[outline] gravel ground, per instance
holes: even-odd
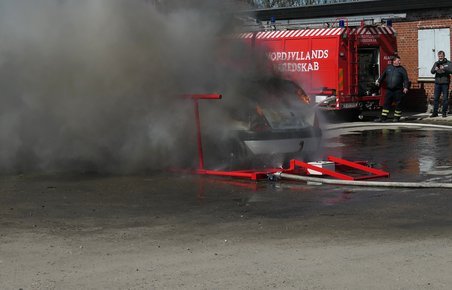
[[[46,175],[1,176],[0,205],[0,289],[307,289],[448,289],[452,285],[451,202],[447,191],[371,190],[285,183],[265,183],[229,182],[192,176],[138,176],[118,177]]]

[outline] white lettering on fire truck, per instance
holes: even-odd
[[[319,70],[319,64],[318,62],[306,63],[291,63],[283,62],[285,63],[280,63],[276,65],[279,71],[286,72],[304,72],[315,71]]]
[[[327,59],[329,56],[329,50],[311,50],[309,51],[304,51],[272,52],[268,53],[269,59],[273,62],[280,62],[275,65],[279,71],[286,72],[303,72],[316,71],[320,69],[319,62],[311,60],[323,59]],[[306,62],[299,62],[304,61]]]
[[[301,61],[319,59],[324,59],[328,58],[328,50],[312,50],[308,51],[299,51],[277,52],[272,52],[268,53],[268,57],[273,61]]]

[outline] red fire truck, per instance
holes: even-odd
[[[395,30],[390,26],[383,25],[377,26],[364,25],[357,27],[348,27],[343,25],[341,27],[293,30],[280,30],[257,32],[241,33],[239,37],[253,48],[265,49],[268,58],[277,70],[285,77],[298,83],[318,106],[324,109],[340,111],[349,110],[377,110],[383,105],[384,97],[384,88],[375,87],[375,81],[390,62],[397,50]]]

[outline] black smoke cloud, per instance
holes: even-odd
[[[53,0],[4,0],[0,5],[0,171],[30,171],[91,170],[122,173],[168,166],[180,160],[197,160],[187,146],[194,143],[189,133],[193,128],[193,104],[179,97],[183,93],[209,93],[226,85],[234,88],[234,82],[245,74],[257,73],[239,69],[237,76],[217,65],[224,44],[220,36],[230,33],[230,19],[221,17],[213,8],[221,11],[221,6],[212,5],[212,1],[183,2],[183,6],[155,5],[157,1],[131,0],[83,0],[75,1]]]

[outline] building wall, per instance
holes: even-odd
[[[415,15],[409,15],[406,19],[392,24],[397,33],[398,52],[401,58],[402,64],[407,70],[412,86],[410,91],[404,101],[404,106],[407,110],[422,111],[427,111],[431,109],[429,105],[433,96],[433,91],[434,85],[433,81],[422,81],[418,80],[418,29],[452,28],[452,21],[450,12],[442,11],[438,12],[430,11],[429,12]],[[452,45],[452,32],[451,35],[451,43],[448,45]],[[449,103],[452,104],[450,97]]]

